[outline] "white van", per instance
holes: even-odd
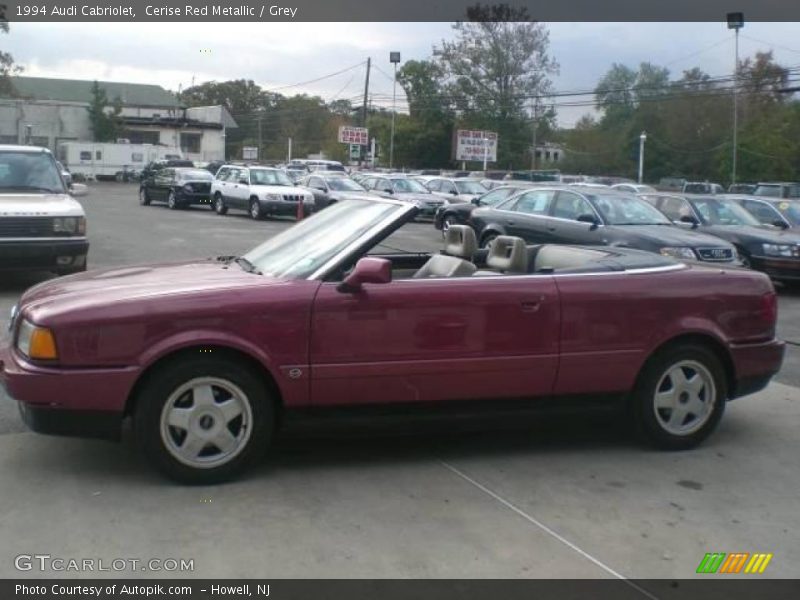
[[[13,145],[0,145],[0,271],[18,271],[41,270],[62,274],[85,271],[89,245],[86,235],[86,221],[84,209],[74,198],[59,172],[55,159],[47,148]],[[84,188],[73,195],[84,195]]]
[[[129,175],[140,174],[146,165],[154,161],[169,159],[182,159],[183,155],[180,149],[175,147],[147,144],[78,142],[64,142],[58,145],[58,159],[71,173],[74,178],[127,180]]]

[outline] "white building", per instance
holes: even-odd
[[[121,119],[125,127],[123,136],[132,143],[149,143],[180,147],[187,158],[200,161],[225,160],[225,130],[238,126],[223,106],[183,108],[172,93],[156,85],[104,82],[98,82],[111,103],[119,98],[122,105]],[[0,98],[0,143],[27,143],[47,147],[55,151],[61,141],[89,141],[93,139],[87,108],[91,99],[92,81],[28,77],[13,77],[17,97]]]

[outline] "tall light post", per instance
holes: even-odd
[[[396,99],[396,83],[397,65],[400,61],[400,52],[392,51],[394,52],[390,52],[390,62],[393,63],[394,68],[393,87],[393,105],[391,126],[390,145],[389,168],[391,169],[393,166],[394,138],[395,134]]]
[[[644,156],[644,147],[647,137],[644,131],[640,134],[639,141],[640,139],[639,152],[639,160],[638,179],[638,183],[642,184],[643,180]]]
[[[738,146],[737,142],[738,130],[738,91],[739,37],[739,31],[744,25],[744,20],[743,13],[739,12],[727,13],[727,21],[728,29],[735,29],[735,48],[734,81],[733,124],[732,155],[732,160],[731,183],[736,183],[737,160]]]

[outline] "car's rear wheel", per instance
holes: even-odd
[[[257,220],[262,219],[263,215],[262,209],[260,204],[256,198],[251,198],[249,206],[249,213],[252,219]]]
[[[146,380],[138,395],[135,413],[136,437],[149,461],[168,476],[183,483],[198,484],[217,483],[232,478],[263,455],[274,430],[274,403],[259,376],[250,369],[231,359],[199,356],[178,360],[157,371]]]
[[[141,205],[146,206],[150,205],[151,201],[148,193],[145,187],[141,187],[139,191],[139,201]]]
[[[697,446],[715,429],[723,414],[727,397],[727,382],[723,365],[715,353],[707,347],[691,344],[680,344],[668,347],[652,357],[641,372],[632,399],[632,411],[637,431],[642,438],[655,446],[669,450],[683,450]]]
[[[176,194],[174,190],[170,190],[167,201],[167,205],[169,209],[174,210],[181,208],[179,201]]]
[[[229,209],[225,205],[222,196],[220,192],[216,192],[214,196],[213,202],[212,206],[214,211],[219,215],[225,215]]]

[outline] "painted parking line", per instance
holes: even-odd
[[[613,577],[623,581],[644,596],[653,600],[658,600],[658,598],[609,566],[597,558],[593,556],[557,532],[481,483],[477,481],[444,460],[439,460],[441,465],[463,480],[492,498],[513,512],[555,539],[568,547],[606,572]]]

